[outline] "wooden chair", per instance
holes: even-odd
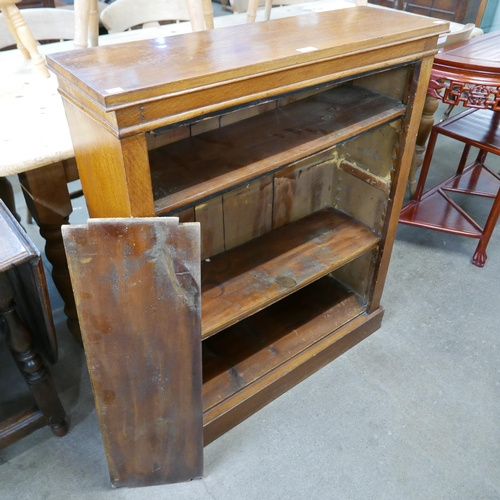
[[[0,329],[9,346],[14,359],[32,394],[35,404],[12,416],[0,423],[0,448],[7,446],[45,425],[49,425],[56,436],[64,436],[68,430],[65,413],[43,358],[50,362],[55,362],[57,358],[57,345],[41,258],[39,253],[22,229],[0,199]]]
[[[43,77],[47,78],[50,76],[45,64],[44,59],[38,51],[36,41],[19,10],[16,5],[20,0],[0,0],[0,12],[2,13],[5,24],[18,48],[26,59],[32,59],[35,65]]]
[[[72,10],[53,8],[35,8],[33,9],[23,9],[22,12],[23,17],[35,41],[45,41],[52,40],[57,41],[73,39],[75,30],[75,16]],[[12,32],[7,29],[7,25],[0,21],[0,49],[15,46],[17,42]],[[1,14],[0,19],[5,20]]]
[[[485,163],[488,152],[500,156],[500,111],[470,109],[433,127],[423,164],[414,199],[403,208],[400,217],[401,223],[479,239],[479,243],[472,259],[474,266],[483,267],[487,258],[486,249],[500,214],[500,175],[492,171]],[[427,192],[423,193],[436,142],[440,133],[466,144],[456,173]],[[485,224],[481,226],[460,206],[448,195],[453,192],[495,199]],[[467,158],[472,146],[479,148],[479,153],[475,161],[466,167]]]
[[[102,11],[100,18],[102,23],[110,33],[122,32],[137,26],[145,27],[158,26],[160,21],[192,21],[193,31],[199,31],[213,28],[213,13],[210,1],[202,0],[117,0]]]

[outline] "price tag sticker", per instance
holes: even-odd
[[[318,50],[318,48],[311,46],[307,46],[309,47],[305,47],[301,48],[295,50],[302,53],[312,52]]]
[[[117,94],[125,91],[124,90],[124,89],[120,87],[115,87],[117,88],[108,89],[105,91],[109,94]]]

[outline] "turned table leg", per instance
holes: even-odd
[[[0,273],[0,316],[3,320],[2,331],[11,350],[15,360],[22,374],[26,381],[39,409],[43,414],[46,424],[50,426],[56,436],[63,436],[69,431],[65,413],[49,373],[41,357],[33,346],[32,335],[18,315],[14,298],[14,290],[6,273]]]
[[[413,199],[415,192],[417,182],[416,179],[418,170],[421,168],[425,153],[427,140],[428,140],[434,121],[434,115],[441,101],[428,94],[426,98],[421,120],[416,139],[415,152],[409,175],[409,185],[410,195]]]
[[[28,208],[39,226],[41,236],[46,240],[45,252],[47,259],[52,265],[52,275],[54,283],[65,304],[64,311],[68,319],[67,321],[68,327],[77,340],[81,343],[81,336],[66,258],[61,233],[61,226],[68,223],[72,208],[63,161],[42,168],[29,171],[24,173],[19,176]]]

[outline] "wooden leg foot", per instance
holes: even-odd
[[[487,255],[485,251],[477,250],[476,251],[473,257],[472,262],[475,266],[483,268],[485,264],[487,259]]]
[[[67,422],[65,418],[64,420],[57,424],[55,424],[51,425],[51,429],[54,435],[58,437],[62,437],[66,435],[68,433],[69,427],[68,423]]]

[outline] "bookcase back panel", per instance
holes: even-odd
[[[346,162],[351,165],[356,169],[361,169],[366,172],[365,179],[371,184],[384,191],[390,192],[391,172],[393,171],[396,158],[396,148],[399,141],[401,122],[398,120],[362,135],[338,146],[337,149],[339,160]],[[343,168],[340,164],[338,168]],[[373,180],[368,178],[373,176]]]
[[[369,304],[371,297],[371,291],[376,262],[379,257],[379,250],[378,247],[361,255],[355,259],[343,265],[331,273],[331,276],[344,285],[358,296],[364,304]]]
[[[354,85],[363,87],[399,100],[404,103],[407,102],[410,83],[413,75],[414,65],[407,65],[401,67],[379,72],[359,78],[354,80]]]

